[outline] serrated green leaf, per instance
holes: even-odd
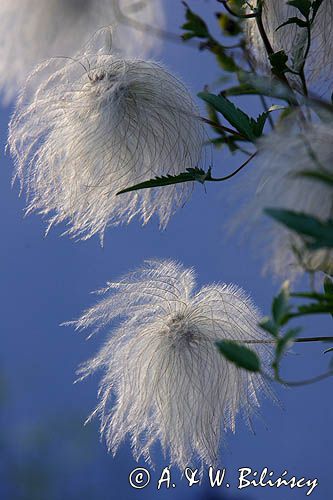
[[[210,179],[211,175],[210,170],[207,172],[201,169],[197,168],[188,168],[187,172],[181,173],[177,175],[168,175],[154,178],[127,188],[117,193],[118,195],[138,190],[160,187],[182,183],[188,182],[195,181],[202,183]]]
[[[258,116],[257,120],[251,120],[252,129],[256,137],[259,138],[263,133],[264,127],[266,123],[267,119],[269,115],[269,112],[265,112]]]
[[[217,342],[217,346],[221,354],[227,359],[239,367],[247,370],[253,372],[260,372],[260,362],[259,358],[256,353],[243,345],[233,341],[226,340]]]
[[[262,136],[264,128],[265,125],[268,117],[271,112],[279,110],[284,109],[284,106],[275,105],[270,107],[268,111],[265,112],[258,116],[256,120],[255,121],[252,117],[250,120],[251,125],[254,135],[258,138]]]
[[[225,118],[237,131],[243,135],[249,140],[253,142],[256,138],[253,129],[251,120],[249,116],[237,107],[230,101],[224,97],[220,95],[216,95],[205,92],[198,93],[198,95],[201,99],[213,106],[216,110],[222,114]]]

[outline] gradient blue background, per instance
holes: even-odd
[[[278,474],[286,469],[296,476],[317,477],[320,484],[311,496],[317,500],[332,499],[331,453],[333,441],[332,381],[328,380],[317,385],[291,390],[275,387],[283,409],[266,400],[262,407],[262,419],[254,419],[255,435],[239,420],[236,435],[227,435],[222,451],[223,463],[228,470],[230,490],[211,491],[204,486],[188,488],[177,471],[173,471],[176,488],[157,492],[155,484],[158,474],[167,464],[159,454],[151,485],[143,491],[132,490],[128,484],[128,474],[135,466],[128,443],[124,444],[115,458],[107,455],[105,444],[99,442],[97,421],[83,428],[83,422],[96,403],[98,376],[81,384],[73,384],[77,365],[92,355],[103,342],[103,333],[86,342],[84,335],[75,333],[70,327],[59,327],[62,322],[76,317],[96,300],[89,292],[105,286],[106,281],[140,265],[146,257],[173,258],[197,269],[199,286],[214,281],[234,282],[246,289],[263,311],[268,312],[273,295],[280,285],[261,275],[261,263],[246,244],[239,245],[236,239],[226,239],[224,225],[234,208],[226,202],[234,183],[207,186],[207,193],[198,185],[192,198],[172,219],[166,231],[159,232],[156,220],[142,229],[136,220],[130,226],[107,231],[104,248],[100,247],[98,238],[78,243],[60,235],[63,228],[57,227],[44,239],[45,225],[39,216],[34,215],[24,218],[24,196],[18,198],[18,187],[11,188],[12,165],[10,157],[1,155],[0,175],[0,232],[2,239],[0,247],[0,282],[1,338],[0,367],[2,372],[0,454],[0,499],[40,500],[65,499],[128,500],[136,498],[269,499],[304,499],[306,490],[257,488],[237,491],[237,469],[246,465],[260,471],[265,465]],[[221,76],[211,55],[186,47],[165,42],[159,59],[184,80],[195,94],[207,83],[215,81]],[[322,346],[298,346],[284,363],[286,378],[305,378],[324,370],[327,359],[322,356]],[[178,0],[165,0],[170,30],[174,30],[183,23],[183,9]],[[214,22],[212,14],[216,8],[215,1],[193,0],[191,4]],[[217,151],[213,160],[216,170],[221,175],[236,163],[234,158],[229,162]],[[1,146],[5,145],[10,108],[0,110]],[[330,322],[320,321],[310,324],[309,334],[329,334]],[[245,103],[255,115],[261,110],[256,99]]]

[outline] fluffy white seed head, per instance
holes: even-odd
[[[309,251],[305,248],[303,240],[293,232],[263,214],[265,208],[281,208],[304,213],[326,221],[333,216],[333,192],[330,185],[298,175],[304,171],[325,171],[333,175],[333,121],[325,123],[314,123],[303,124],[298,115],[285,122],[272,133],[262,139],[258,144],[259,150],[257,158],[244,176],[240,179],[239,192],[239,199],[242,200],[243,207],[232,223],[233,229],[241,230],[247,235],[252,234],[257,254],[261,252],[265,261],[264,270],[284,278],[293,279],[303,272],[303,266],[310,271],[333,272],[333,252],[328,250]]]
[[[297,8],[287,4],[287,0],[263,0],[263,22],[264,28],[274,52],[284,50],[289,57],[288,65],[295,68],[299,69],[299,62],[303,59],[307,30],[299,27],[294,24],[284,26],[278,30],[276,29],[291,17],[301,17]],[[312,42],[305,69],[307,79],[313,85],[319,84],[321,88],[329,88],[332,82],[333,58],[333,38],[331,33],[333,18],[333,0],[323,0],[316,17],[312,30]],[[270,66],[266,50],[258,29],[255,19],[247,19],[245,23],[245,32],[249,49],[257,68],[270,73]],[[295,86],[298,80],[288,73],[287,76]],[[253,2],[254,7],[258,2]]]
[[[15,95],[28,74],[35,65],[50,57],[71,55],[79,50],[83,43],[87,42],[94,33],[103,26],[112,25],[114,29],[113,50],[119,50],[123,55],[142,57],[158,45],[158,40],[141,30],[122,24],[118,20],[117,5],[126,16],[139,22],[154,26],[163,27],[163,2],[159,0],[144,0],[139,2],[134,0],[1,0],[0,5],[0,88],[3,92],[5,102],[11,100]]]
[[[95,328],[94,332],[111,324],[117,316],[121,318],[98,354],[81,367],[80,373],[83,378],[101,369],[103,374],[99,392],[99,403],[93,415],[99,416],[101,423],[101,431],[110,449],[114,454],[126,436],[130,437],[134,456],[138,461],[141,456],[151,463],[151,448],[157,441],[172,463],[183,469],[199,461],[203,464],[214,465],[217,461],[222,432],[228,429],[235,430],[236,413],[241,412],[249,424],[251,415],[259,409],[259,393],[269,391],[260,375],[242,370],[225,360],[218,352],[215,342],[222,339],[229,339],[237,341],[262,340],[264,335],[258,325],[259,313],[242,290],[232,285],[216,284],[204,287],[196,291],[195,276],[192,270],[172,261],[147,261],[142,268],[127,275],[117,282],[109,283],[103,300],[87,311],[74,323],[77,329]],[[262,358],[267,358],[267,353],[261,344],[255,348]]]
[[[135,59],[123,59],[110,55],[107,48],[108,30],[102,30],[83,53],[79,53],[74,59],[52,59],[37,67],[31,77],[42,81],[31,95],[30,84],[20,98],[9,126],[9,146],[16,165],[16,175],[27,192],[29,202],[27,211],[38,211],[49,218],[50,225],[66,221],[69,226],[68,233],[85,239],[99,232],[102,239],[106,227],[128,222],[138,214],[145,225],[155,213],[159,218],[161,227],[165,227],[174,210],[185,202],[193,188],[192,183],[140,191],[116,196],[123,189],[158,176],[176,174],[200,165],[204,140],[204,131],[196,108],[188,91],[182,83],[157,63]],[[98,52],[95,47],[103,37],[104,46]]]

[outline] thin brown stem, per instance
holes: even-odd
[[[293,342],[298,343],[320,342],[333,342],[333,337],[327,336],[322,336],[320,337],[307,337],[294,339]],[[242,343],[249,344],[274,344],[276,343],[276,339],[274,340],[252,340],[242,341]]]
[[[313,384],[321,381],[332,376],[333,376],[333,371],[331,370],[329,371],[324,373],[318,376],[308,379],[301,381],[287,381],[282,378],[278,375],[273,378],[268,374],[264,372],[261,372],[261,375],[266,379],[271,382],[277,382],[287,387],[300,387]]]
[[[325,373],[307,380],[294,382],[286,381],[280,378],[277,381],[284,385],[290,387],[299,387],[307,385],[310,385],[321,381],[332,376],[333,376],[333,371],[329,371]]]
[[[268,57],[274,54],[274,50],[267,35],[263,24],[262,15],[262,10],[261,7],[258,11],[258,14],[255,19],[256,19],[257,26],[261,37],[264,44],[265,49],[267,53]],[[292,91],[292,89],[286,76],[282,73],[276,74],[274,73],[275,76]]]
[[[208,124],[212,126],[214,128],[222,131],[227,132],[242,139],[243,140],[247,140],[247,138],[243,135],[237,131],[228,127],[218,124],[215,122],[204,117],[200,117],[200,118],[203,122]]]
[[[236,175],[251,162],[252,159],[256,156],[257,152],[256,152],[250,156],[242,165],[233,172],[230,174],[224,177],[220,178],[211,178],[207,180],[215,182],[214,181],[218,182],[225,181],[230,179]]]
[[[257,16],[257,12],[253,12],[252,14],[240,14],[235,12],[230,8],[228,4],[228,0],[217,0],[218,2],[223,4],[225,8],[229,13],[235,17],[243,19],[247,19],[254,18]]]

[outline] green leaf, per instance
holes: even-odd
[[[311,241],[307,241],[307,246],[309,249],[328,248],[333,248],[333,221],[331,220],[323,222],[316,218],[306,214],[280,209],[266,209],[265,213],[282,224],[309,239]]]
[[[252,128],[255,135],[258,138],[262,136],[265,124],[269,115],[269,112],[264,112],[258,116],[257,120],[252,120]]]
[[[232,56],[227,54],[223,48],[219,45],[220,46],[213,46],[210,50],[211,52],[216,55],[217,60],[220,66],[224,71],[234,73],[238,71],[239,67]]]
[[[309,304],[298,306],[297,311],[298,309],[298,313],[293,314],[294,317],[299,316],[307,315],[320,314],[328,314],[326,313],[332,314],[333,312],[333,304],[331,303],[319,303],[317,304]]]
[[[324,280],[324,284],[323,284],[325,295],[326,300],[331,301],[333,302],[333,279],[329,278],[331,277],[326,276]],[[333,316],[333,310],[332,312],[332,318]]]
[[[275,324],[279,326],[283,326],[287,322],[291,308],[289,304],[290,295],[288,282],[285,282],[280,292],[274,299],[272,305],[272,314]]]
[[[333,296],[333,280],[330,278],[329,277],[325,277],[324,283],[324,287],[325,295],[332,296]]]
[[[301,330],[301,328],[295,328],[287,331],[285,335],[279,339],[276,345],[275,358],[275,362],[278,364],[280,361],[287,348],[289,343],[291,342],[297,337]]]
[[[256,88],[250,84],[248,84],[244,83],[236,86],[231,87],[225,90],[221,93],[221,95],[226,96],[233,96],[252,95],[260,95],[260,93],[257,88]],[[263,95],[267,95],[266,93]]]
[[[228,340],[217,342],[217,346],[221,354],[227,359],[239,367],[247,370],[253,372],[260,372],[260,362],[259,358],[255,352],[240,344],[236,342]]]
[[[181,173],[177,175],[168,175],[159,177],[134,185],[123,190],[117,193],[118,195],[138,190],[159,187],[193,181],[197,181],[203,184],[207,179],[208,181],[211,177],[210,169],[208,172],[198,168],[188,168],[187,172]]]
[[[298,9],[305,18],[308,18],[310,13],[311,7],[311,1],[309,0],[291,0],[287,2],[287,4],[293,6]]]
[[[198,94],[200,98],[207,102],[223,115],[228,122],[239,132],[249,140],[253,142],[263,134],[264,126],[268,117],[269,113],[277,109],[282,109],[278,106],[274,106],[267,112],[263,113],[256,119],[250,117],[222,95],[216,95],[204,92]]]
[[[288,71],[288,68],[286,64],[288,60],[288,56],[286,55],[285,51],[281,50],[282,51],[279,51],[269,55],[269,59],[272,67],[273,72],[278,75],[284,73]]]
[[[272,336],[277,337],[279,333],[279,331],[278,327],[274,321],[272,321],[272,319],[268,317],[264,317],[259,323],[259,326],[267,332],[271,334]]]
[[[297,17],[292,17],[282,24],[277,28],[276,27],[276,31],[283,27],[291,24],[295,24],[300,27],[303,28],[307,28],[309,24],[308,22],[304,21]]]
[[[250,120],[251,125],[253,132],[256,137],[257,138],[261,137],[263,134],[265,124],[270,113],[277,110],[286,109],[282,106],[274,105],[267,111],[258,116],[256,121],[252,117]]]
[[[181,27],[188,32],[182,35],[183,40],[185,41],[195,37],[202,38],[209,38],[210,34],[206,24],[201,17],[194,13],[185,2],[183,2],[186,8],[186,16],[187,22]]]
[[[333,302],[333,293],[321,294],[322,293],[310,292],[295,292],[290,294],[291,297],[298,298],[306,298],[322,302],[324,301]]]
[[[333,187],[333,176],[330,172],[315,170],[316,171],[306,170],[302,171],[297,174],[298,177],[303,177],[308,178],[319,181],[327,185],[329,185]]]
[[[255,141],[256,137],[252,129],[252,125],[250,117],[238,108],[230,101],[224,97],[220,95],[219,96],[206,92],[202,92],[197,95],[206,102],[207,102],[223,115],[226,120],[240,133],[246,137],[251,141]]]
[[[324,0],[316,0],[312,2],[313,17],[313,21],[316,16],[319,9]]]
[[[242,29],[239,22],[238,22],[233,19],[226,13],[220,13],[220,12],[216,14],[216,16],[217,20],[224,35],[229,36],[235,36],[239,35],[242,31]]]

